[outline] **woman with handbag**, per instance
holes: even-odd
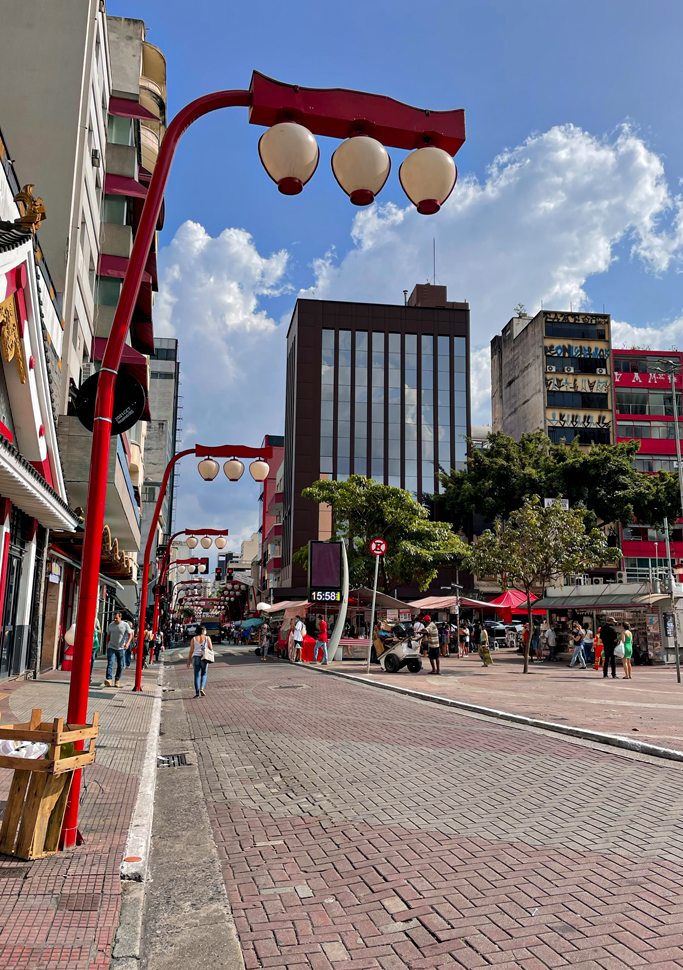
[[[195,697],[205,696],[205,688],[207,677],[208,664],[214,661],[214,655],[211,638],[206,635],[204,626],[200,626],[191,642],[187,663],[188,670],[192,662],[194,669],[194,677]]]

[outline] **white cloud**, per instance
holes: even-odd
[[[233,444],[260,445],[265,433],[283,434],[285,328],[279,326],[258,303],[261,299],[288,291],[284,281],[289,255],[281,251],[265,258],[259,254],[249,233],[239,229],[227,229],[214,239],[201,225],[188,221],[179,228],[172,242],[160,252],[160,291],[155,307],[155,331],[160,336],[178,336],[184,410],[181,446]],[[240,483],[229,483],[222,472],[212,483],[204,483],[196,471],[196,461],[189,457],[181,461],[176,528],[230,528],[229,548],[236,550],[257,526],[258,488],[246,471]]]
[[[611,139],[599,139],[570,124],[529,137],[523,144],[498,156],[490,166],[484,183],[465,175],[438,217],[420,217],[411,206],[377,205],[356,215],[352,230],[353,248],[338,262],[332,252],[313,266],[317,283],[306,292],[310,296],[400,303],[403,290],[432,277],[432,239],[436,240],[437,279],[448,286],[450,299],[470,301],[472,316],[473,415],[476,421],[488,421],[490,376],[486,365],[488,341],[512,316],[515,305],[521,301],[534,313],[543,303],[556,309],[590,307],[584,286],[590,276],[608,271],[620,241],[630,243],[631,257],[653,273],[662,273],[678,258],[683,235],[680,201],[669,192],[661,159],[628,127],[621,128]]]
[[[683,236],[681,201],[668,188],[661,159],[627,126],[607,138],[598,138],[568,124],[530,137],[521,145],[497,156],[483,181],[464,175],[440,215],[426,219],[411,207],[388,202],[357,213],[351,228],[351,247],[346,253],[336,240],[312,265],[313,284],[300,294],[320,298],[401,303],[403,290],[432,277],[432,239],[436,240],[438,281],[448,285],[450,299],[470,301],[472,313],[472,399],[474,424],[490,421],[489,340],[506,323],[521,300],[531,313],[541,308],[589,307],[585,286],[589,277],[607,272],[620,251],[634,261],[633,270],[661,274],[678,262]],[[157,333],[179,336],[184,400],[184,446],[199,441],[207,444],[260,442],[264,433],[283,433],[286,326],[273,320],[262,304],[270,297],[287,292],[288,252],[261,256],[249,232],[228,228],[214,239],[197,223],[186,222],[160,256],[161,280],[155,315]],[[230,526],[234,549],[257,525],[257,489],[247,477],[231,486],[222,474],[214,483],[203,484],[187,458],[181,472],[177,527]],[[683,346],[683,317],[660,329],[615,323],[615,342],[622,345]]]

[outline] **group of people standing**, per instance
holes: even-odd
[[[129,622],[124,620],[121,612],[117,611],[107,628],[107,663],[104,686],[120,688],[123,670],[133,665],[134,649],[135,630]],[[164,633],[159,629],[155,635],[151,629],[146,629],[143,640],[143,669],[158,660],[164,647]],[[100,647],[99,634],[99,623],[96,624],[91,662],[90,681],[92,678],[95,656]]]
[[[625,620],[621,625],[623,629],[617,630],[615,617],[608,617],[600,627],[596,636],[589,624],[582,625],[577,621],[573,621],[569,633],[569,642],[572,649],[572,656],[568,666],[572,668],[578,666],[584,669],[595,660],[603,664],[603,676],[608,677],[608,667],[613,678],[616,678],[616,660],[621,658],[624,671],[624,679],[632,679],[633,635],[630,624]],[[544,658],[544,646],[548,648],[549,661],[557,660],[557,631],[551,623],[543,633],[536,627],[535,637],[532,641],[532,655],[538,653],[533,662],[542,662]],[[526,623],[523,636],[525,645],[529,635],[528,626]]]

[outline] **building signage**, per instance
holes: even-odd
[[[647,614],[646,619],[647,646],[650,659],[657,661],[662,660],[662,645],[660,623],[660,618],[657,612],[652,614]]]
[[[626,386],[660,385],[663,383],[665,386],[670,387],[670,378],[668,374],[660,373],[615,372],[613,376],[615,384],[620,384]],[[675,375],[676,379],[676,384],[680,384],[680,375]]]
[[[548,414],[548,426],[553,427],[582,428],[598,428],[604,430],[609,430],[611,426],[611,422],[607,420],[604,413],[593,413],[584,414],[553,411]]]
[[[144,388],[137,379],[124,370],[120,370],[117,375],[115,384],[111,431],[112,436],[121,434],[135,425],[144,412],[146,396]],[[95,403],[98,381],[100,372],[96,372],[79,387],[75,404],[77,416],[86,429],[92,432],[94,423]]]
[[[558,376],[556,377],[546,377],[546,389],[550,391],[560,391],[594,393],[608,393],[610,386],[609,379],[605,377],[600,378],[589,376],[575,377],[571,378],[566,376]]]
[[[603,346],[595,346],[579,344],[566,343],[564,344],[545,344],[545,353],[547,357],[569,357],[578,358],[601,359],[607,360],[609,357],[609,347]]]
[[[545,311],[545,319],[546,323],[566,323],[578,325],[605,326],[609,324],[611,317],[607,314],[585,313],[577,313],[562,311]]]

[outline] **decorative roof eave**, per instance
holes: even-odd
[[[72,532],[76,529],[79,520],[76,514],[52,487],[48,485],[42,475],[5,439],[0,436],[0,493],[46,528],[61,529]]]
[[[0,221],[0,252],[6,252],[16,248],[24,243],[28,240],[33,238],[33,231],[27,226],[23,225],[19,225],[13,222]]]

